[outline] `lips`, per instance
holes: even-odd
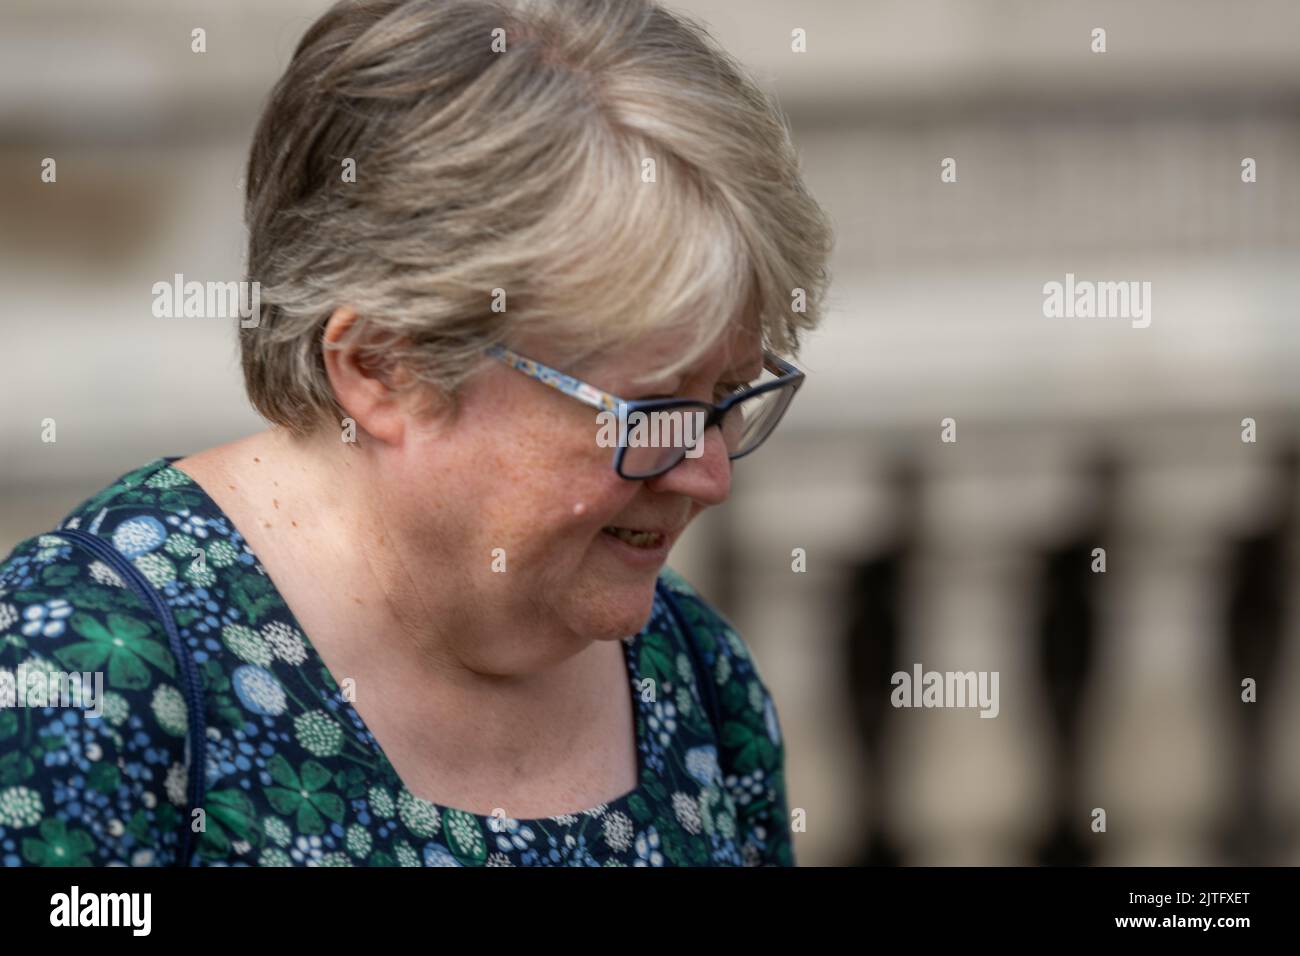
[[[602,529],[602,533],[608,534],[634,547],[651,550],[662,547],[668,538],[667,534],[661,531],[654,530],[626,528],[615,526],[606,526]]]

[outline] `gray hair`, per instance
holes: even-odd
[[[249,400],[264,417],[301,435],[343,416],[324,371],[322,332],[335,307],[348,306],[359,316],[341,345],[355,342],[366,364],[386,368],[400,365],[454,408],[457,389],[483,360],[483,349],[526,329],[557,345],[573,364],[597,357],[666,329],[683,334],[683,349],[670,366],[647,370],[646,378],[675,374],[695,361],[732,322],[757,317],[765,347],[791,355],[821,317],[832,239],[830,220],[806,189],[780,108],[697,23],[643,0],[343,0],[311,25],[270,97],[254,136],[247,169],[248,278],[261,284],[260,322],[239,334]]]

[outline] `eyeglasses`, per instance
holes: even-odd
[[[698,434],[700,443],[708,427],[720,426],[730,460],[736,460],[756,450],[769,436],[780,421],[805,377],[802,371],[770,352],[764,352],[764,369],[757,381],[737,389],[717,404],[678,398],[625,400],[497,344],[486,349],[487,354],[593,408],[618,415],[622,424],[633,412],[650,413],[675,412],[702,415],[703,425]],[[620,441],[614,455],[614,469],[621,477],[628,480],[644,480],[666,473],[682,461],[693,446],[681,442],[658,446],[631,445]]]

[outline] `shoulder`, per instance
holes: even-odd
[[[687,627],[687,636],[703,654],[705,660],[715,671],[720,670],[726,675],[717,681],[720,685],[732,683],[726,677],[733,675],[752,678],[758,685],[762,685],[750,648],[730,622],[679,573],[666,567],[659,576],[660,595],[674,607]]]
[[[141,651],[148,656],[161,658],[166,650],[166,638],[149,605],[129,587],[118,571],[64,533],[55,530],[21,541],[0,563],[0,666],[30,657],[54,659],[69,665],[88,662],[79,645],[87,641],[105,643],[104,652],[115,659],[130,654],[140,640],[158,647]],[[115,675],[123,678],[130,668],[116,667]]]
[[[19,543],[0,563],[0,663],[25,655],[37,655],[70,665],[108,666],[107,680],[121,691],[137,690],[154,673],[175,678],[175,664],[164,628],[151,602],[134,585],[147,583],[160,589],[178,576],[192,538],[179,529],[187,512],[182,501],[164,505],[159,496],[177,491],[175,476],[183,476],[159,459],[121,477],[73,509],[55,528]],[[149,661],[152,671],[137,665]]]
[[[779,761],[782,740],[774,702],[749,647],[729,621],[677,572],[665,567],[659,578],[661,595],[675,607],[685,630],[684,639],[693,643],[706,670],[714,685],[723,720],[721,731],[723,748],[737,748],[735,766],[744,772],[761,766],[772,770]]]
[[[159,458],[123,475],[78,505],[59,524],[58,529],[80,530],[104,539],[125,557],[140,566],[140,557],[153,553],[178,559],[190,558],[196,545],[208,543],[215,533],[229,534],[228,521],[187,474]],[[155,579],[146,560],[140,568],[151,582]]]
[[[785,747],[775,703],[749,649],[734,627],[679,574],[666,568],[659,580],[661,598],[676,609],[685,629],[684,640],[693,643],[703,664],[702,679],[711,682],[719,705],[717,752],[722,784],[734,809],[740,854],[746,865],[795,865],[785,785]]]
[[[184,763],[188,716],[176,662],[163,627],[150,604],[135,592],[117,570],[60,528],[22,541],[0,561],[0,846],[0,861],[7,865],[93,865],[169,863],[174,855],[186,796]],[[80,524],[75,511],[63,525]],[[101,504],[117,497],[100,495]]]

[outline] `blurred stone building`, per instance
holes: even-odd
[[[807,813],[795,847],[801,864],[1094,862],[1115,863],[1300,862],[1300,756],[1285,733],[1300,718],[1299,512],[1300,302],[1300,7],[1288,2],[1124,2],[694,0],[673,5],[699,18],[778,95],[804,158],[809,183],[837,224],[832,315],[801,356],[809,379],[778,436],[736,468],[733,501],[700,519],[673,562],[721,606],[753,648],[785,728],[790,802]],[[188,453],[260,427],[243,398],[232,328],[223,322],[152,319],[151,284],[179,273],[204,280],[239,278],[242,247],[240,175],[256,112],[301,34],[325,2],[7,1],[0,13],[0,292],[5,306],[0,417],[0,551],[45,528],[107,480],[156,455]],[[1000,672],[1000,715],[889,707],[889,675],[913,667]],[[1151,283],[1151,323],[1044,317],[1043,285],[1070,276]],[[39,181],[43,158],[58,160],[57,189]],[[1241,703],[1241,679],[1257,680],[1258,704]],[[39,441],[44,418],[58,421],[58,443]],[[207,54],[190,52],[194,27],[207,31]],[[793,549],[806,551],[807,571],[791,571]],[[1095,808],[1106,810],[1106,833],[1091,831]],[[1094,548],[1106,549],[1106,572],[1093,573]],[[790,50],[796,29],[806,31],[807,53]],[[1243,160],[1254,160],[1256,182],[1242,182]],[[945,418],[958,440],[940,441]]]

